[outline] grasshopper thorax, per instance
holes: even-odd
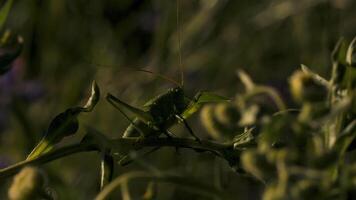
[[[154,124],[161,127],[166,127],[170,125],[175,121],[176,117],[176,115],[180,115],[186,108],[187,107],[187,103],[185,102],[184,93],[183,89],[180,87],[170,88],[166,93],[164,93],[151,100],[149,105],[147,105],[148,109],[148,111],[151,115],[153,119]]]

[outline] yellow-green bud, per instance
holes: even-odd
[[[32,167],[25,167],[15,176],[9,190],[8,191],[8,196],[10,200],[30,200],[37,199],[42,196],[44,192],[45,178],[43,174],[38,168]]]
[[[295,101],[300,102],[319,102],[324,100],[327,96],[327,88],[319,83],[315,80],[313,78],[311,74],[304,73],[303,71],[299,70],[295,72],[294,72],[292,76],[290,78],[290,87],[291,93]]]

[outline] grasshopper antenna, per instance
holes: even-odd
[[[141,68],[133,67],[121,67],[119,68],[123,68],[131,70],[145,73],[153,75],[158,77],[175,85],[180,86],[182,85],[177,81],[171,78],[156,72],[155,72]],[[114,67],[110,65],[107,65],[96,63],[92,61],[87,60],[83,60],[87,63],[94,66],[103,67]]]
[[[170,82],[178,86],[180,85],[177,81],[173,80],[173,79],[158,73],[143,69],[133,69],[136,71],[142,72],[154,75],[160,78]]]
[[[182,62],[181,47],[181,32],[179,20],[180,16],[179,14],[180,12],[180,1],[178,0],[176,0],[176,22],[178,38],[178,59],[180,72],[180,76],[181,82],[180,84],[183,89],[184,83],[184,70]]]

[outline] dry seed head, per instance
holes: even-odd
[[[225,106],[228,104],[223,103],[222,104],[212,105],[208,105],[204,106],[200,114],[200,117],[203,125],[211,137],[217,140],[222,140],[229,139],[233,138],[236,134],[238,132],[242,132],[241,127],[238,126],[238,117],[234,117],[227,112],[234,112],[238,115],[236,108],[232,108],[231,105],[227,107]],[[231,111],[225,110],[227,109],[235,109],[234,111],[230,110]]]
[[[239,117],[240,119],[240,114],[236,106],[233,105],[228,103],[222,103],[217,105],[216,104],[215,113],[218,121],[219,121],[222,123],[227,125],[234,124],[238,123]]]
[[[200,118],[203,124],[203,125],[212,138],[217,139],[223,139],[219,130],[218,131],[215,125],[214,114],[214,106],[212,105],[207,105],[203,107],[200,113]]]
[[[319,102],[325,99],[327,95],[327,89],[313,79],[312,75],[304,73],[304,72],[300,70],[296,70],[290,78],[290,89],[294,100],[300,103],[305,102]]]
[[[44,174],[38,168],[32,167],[25,167],[15,176],[8,192],[8,195],[9,199],[14,200],[28,200],[37,199],[42,193],[43,195],[44,186],[46,181],[45,180]]]
[[[275,183],[268,185],[269,186],[265,189],[262,200],[284,200],[286,196],[284,189],[284,187],[281,187],[281,185],[277,183]]]

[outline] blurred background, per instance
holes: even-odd
[[[288,103],[287,78],[302,63],[307,65],[313,70],[327,77],[330,67],[330,53],[340,37],[351,39],[356,33],[356,1],[348,0],[180,0],[179,19],[179,30],[177,26],[177,1],[155,0],[57,0],[47,1],[41,0],[25,1],[15,0],[7,21],[6,27],[24,38],[25,49],[20,57],[13,63],[12,70],[0,78],[0,164],[1,168],[24,159],[44,133],[53,117],[67,108],[84,103],[89,93],[91,81],[95,79],[98,83],[103,94],[110,92],[133,105],[139,106],[152,97],[166,91],[172,84],[151,75],[135,71],[129,68],[144,68],[179,80],[180,74],[179,65],[178,36],[181,35],[181,48],[185,79],[185,89],[188,96],[193,96],[198,90],[209,90],[232,98],[241,87],[235,72],[239,68],[248,72],[256,82],[266,84],[277,88]],[[258,199],[263,185],[251,179],[237,176],[225,162],[208,154],[200,154],[187,150],[181,150],[178,155],[174,149],[163,149],[144,158],[140,163],[117,169],[115,176],[136,169],[151,167],[161,170],[177,172],[188,177],[193,177],[220,188],[224,188],[229,195],[241,199]],[[45,165],[44,169],[48,175],[49,184],[59,199],[92,199],[99,190],[99,156],[95,153],[85,153],[61,159]],[[85,126],[92,126],[112,138],[120,137],[128,124],[123,116],[102,99],[92,113],[81,115],[80,120],[81,125],[80,134],[65,140],[62,145],[79,142],[85,132]],[[160,184],[158,199],[203,199],[178,189],[170,184]],[[196,133],[202,138],[209,138],[200,124],[198,114],[189,121]],[[141,195],[147,184],[131,182],[132,194]],[[0,199],[5,199],[10,180],[0,180]],[[174,128],[176,135],[187,136],[183,128],[179,126]]]

